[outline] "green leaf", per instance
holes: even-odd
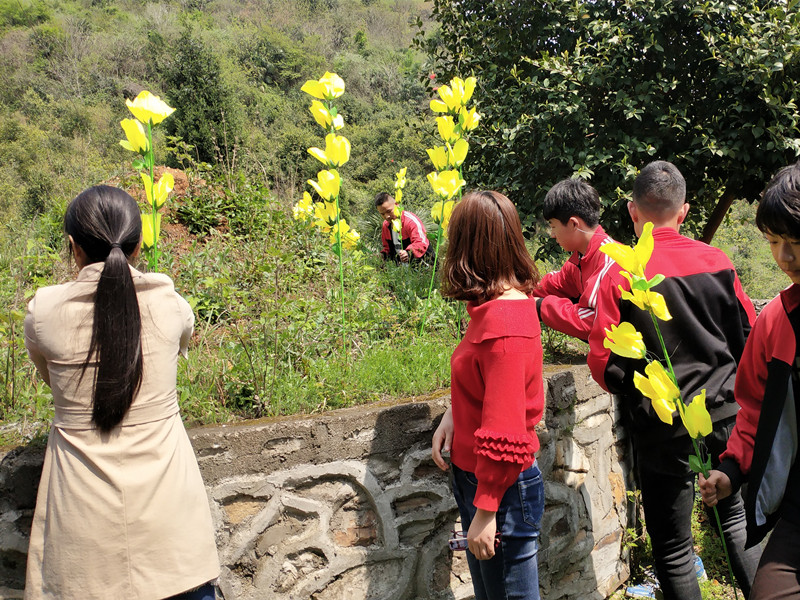
[[[702,463],[696,455],[693,454],[688,457],[690,467],[693,472],[698,473],[702,473],[703,471],[702,467]]]
[[[662,274],[657,274],[647,282],[647,283],[648,288],[651,288],[657,285],[662,282],[665,278],[666,277]]]
[[[143,158],[141,157],[137,157],[137,158],[133,160],[132,165],[134,169],[140,171],[145,169],[145,162]]]

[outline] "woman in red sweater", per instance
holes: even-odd
[[[466,301],[471,320],[465,335],[451,357],[451,404],[433,438],[432,453],[435,462],[443,471],[449,469],[441,453],[450,451],[453,490],[468,543],[468,559],[476,600],[512,599],[539,600],[537,542],[544,504],[543,481],[534,457],[539,444],[534,428],[542,416],[544,401],[542,377],[542,351],[535,299],[528,297],[540,277],[526,248],[517,211],[509,199],[498,192],[469,192],[455,207],[449,225],[449,243],[442,274],[442,295]]]

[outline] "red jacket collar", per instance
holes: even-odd
[[[465,337],[468,341],[475,343],[490,339],[508,336],[523,337],[537,337],[540,333],[540,328],[536,312],[536,299],[529,298],[516,300],[491,300],[479,305],[473,302],[468,302],[467,310],[471,318]]]
[[[800,304],[800,284],[793,284],[779,293],[784,307],[787,313],[790,313],[796,309]]]

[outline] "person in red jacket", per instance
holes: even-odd
[[[496,192],[483,191],[466,194],[453,211],[448,229],[449,242],[442,272],[442,294],[466,302],[471,319],[464,337],[451,357],[451,408],[447,410],[432,439],[432,458],[443,471],[449,468],[442,454],[450,451],[453,489],[469,549],[467,556],[476,598],[487,600],[504,599],[539,600],[537,553],[539,528],[544,506],[544,485],[534,454],[540,446],[534,427],[541,420],[544,404],[541,337],[535,302],[529,295],[538,280],[538,272],[526,249],[519,217],[511,200]]]
[[[800,230],[800,163],[782,169],[774,177],[764,193],[757,210],[756,225],[765,234],[775,261],[793,283],[762,310],[747,341],[736,378],[735,397],[741,408],[717,470],[712,470],[707,480],[701,479],[701,492],[705,502],[712,507],[738,490],[744,481],[749,482],[745,504],[747,519],[747,546],[758,544],[774,526],[758,567],[749,600],[800,598],[800,464],[796,459],[798,451],[798,422],[800,394]]]
[[[656,161],[645,166],[633,183],[633,201],[627,205],[637,235],[641,235],[646,222],[652,222],[654,247],[645,271],[648,279],[659,273],[667,278],[653,290],[663,295],[673,319],[658,323],[683,399],[692,399],[705,388],[707,406],[713,422],[713,432],[705,438],[714,465],[732,430],[738,409],[734,399],[733,387],[745,342],[755,316],[753,305],[744,292],[732,263],[722,251],[678,233],[690,207],[685,201],[685,181],[676,167],[667,161]],[[619,395],[624,425],[633,442],[634,457],[647,529],[651,539],[656,572],[665,600],[702,600],[695,571],[691,522],[695,477],[687,461],[693,451],[692,440],[678,418],[671,427],[659,419],[650,401],[634,385],[634,371],[644,372],[645,361],[613,355],[605,345],[605,330],[624,321],[632,323],[651,352],[660,352],[661,343],[649,313],[621,298],[622,290],[629,291],[630,285],[614,267],[600,285],[596,317],[590,336],[588,362],[594,379],[607,390]],[[718,508],[736,579],[747,598],[760,554],[759,548],[745,549],[745,517],[741,495],[733,495]]]
[[[600,201],[597,191],[582,179],[566,179],[554,185],[548,192],[544,201],[543,214],[549,225],[550,234],[565,251],[573,253],[560,270],[546,274],[531,294],[536,297],[541,321],[551,328],[586,341],[594,321],[597,295],[600,283],[614,263],[610,257],[599,251],[601,246],[615,241],[605,233],[599,223]]]
[[[399,233],[393,229],[392,222],[395,218],[396,203],[394,197],[383,191],[375,197],[375,206],[383,219],[381,236],[382,242],[382,248],[381,252],[384,258],[391,258],[400,262],[407,263],[415,259],[420,259],[433,253],[427,235],[425,227],[417,215],[407,210],[403,210],[400,217],[401,229]]]

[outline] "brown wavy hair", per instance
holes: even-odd
[[[494,191],[476,191],[467,194],[455,206],[448,227],[449,242],[443,267],[441,292],[443,296],[481,303],[498,297],[510,286],[527,294],[531,292],[541,278],[525,245],[520,221],[516,208],[506,196]]]

